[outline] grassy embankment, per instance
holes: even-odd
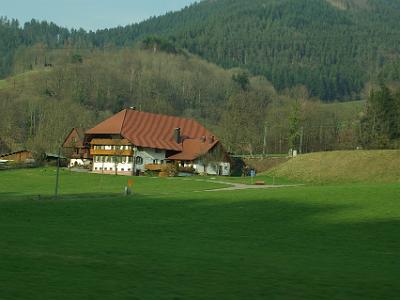
[[[396,184],[364,184],[321,186],[305,186],[272,190],[252,190],[225,192],[192,192],[221,186],[217,184],[186,179],[135,178],[136,195],[130,198],[119,195],[128,178],[63,172],[61,178],[62,198],[58,201],[47,199],[37,200],[35,194],[52,195],[54,184],[54,169],[0,172],[0,259],[0,298],[9,299],[262,299],[395,299],[399,296],[400,245],[398,230],[400,223],[400,187]]]
[[[284,177],[290,180],[307,182],[312,183],[355,183],[359,182],[372,183],[400,183],[400,150],[379,150],[375,151],[341,151],[314,153],[302,155],[282,164],[262,175],[271,176]]]

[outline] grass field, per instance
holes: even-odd
[[[64,170],[61,175],[61,199],[57,201],[51,199],[54,183],[54,168],[0,172],[0,299],[398,299],[400,292],[400,186],[396,184],[369,184],[306,186],[268,190],[249,190],[226,192],[200,192],[224,186],[219,184],[189,179],[134,178],[135,197],[124,197],[120,195],[127,178],[121,177],[70,173]]]
[[[369,151],[360,150],[356,151],[339,151],[312,153],[299,156],[286,162],[267,172],[263,175],[271,177],[272,176],[288,178],[289,180],[313,183],[338,183],[340,184],[353,182],[354,183],[366,182],[375,183],[400,183],[400,150],[375,150]]]
[[[204,179],[192,180],[187,180],[180,178],[140,177],[108,176],[95,174],[77,173],[62,169],[60,173],[60,197],[66,199],[75,199],[92,198],[96,199],[101,198],[117,198],[123,194],[124,188],[127,184],[130,178],[134,180],[133,189],[136,194],[143,196],[176,194],[221,188],[227,187],[226,185],[209,182],[204,182]],[[40,169],[20,170],[5,172],[0,172],[0,189],[3,195],[0,194],[0,199],[8,197],[11,199],[48,199],[53,197],[55,190],[55,182],[56,170],[53,168],[44,168]]]

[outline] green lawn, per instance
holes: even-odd
[[[209,182],[205,182],[203,178],[190,179],[180,178],[140,177],[132,177],[79,173],[71,172],[67,170],[61,169],[60,174],[60,197],[66,199],[87,199],[110,198],[119,197],[123,194],[124,188],[127,184],[129,179],[133,179],[133,189],[134,193],[141,196],[178,194],[227,187],[223,184]],[[0,172],[0,189],[3,193],[0,197],[0,201],[6,198],[15,199],[24,199],[28,198],[33,200],[53,197],[55,191],[56,173],[56,168],[43,168],[39,169],[18,170],[5,172]]]
[[[121,188],[128,178],[62,172],[61,200],[55,201],[44,197],[52,193],[54,182],[54,169],[0,172],[0,299],[398,299],[400,292],[400,186],[395,184],[316,186],[306,186],[269,190],[250,190],[226,192],[198,192],[205,189],[217,188],[221,185],[199,181],[179,179],[135,178],[136,195],[130,198],[119,196]],[[43,195],[40,201],[35,197],[36,193]]]

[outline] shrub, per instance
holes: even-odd
[[[178,167],[174,164],[166,164],[162,166],[161,171],[162,172],[168,174],[168,176],[173,177],[177,176],[178,174]]]
[[[179,167],[178,171],[184,173],[191,173],[191,174],[195,173],[195,169],[192,167]]]

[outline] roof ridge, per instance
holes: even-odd
[[[121,126],[120,133],[122,137],[123,135],[123,130],[126,118],[128,111],[128,109],[125,109],[125,112],[123,120],[121,124]]]
[[[190,121],[195,122],[204,127],[198,120],[194,118],[186,117],[179,116],[166,114],[158,113],[143,111],[139,111],[135,110],[135,112],[140,113],[155,115],[160,116],[168,117],[177,118]]]

